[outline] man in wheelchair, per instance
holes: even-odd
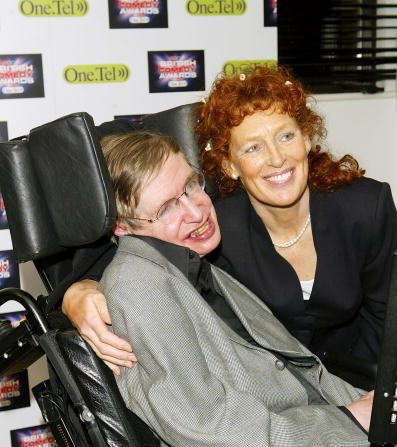
[[[214,208],[204,189],[204,177],[188,164],[184,156],[172,139],[159,134],[144,131],[106,137],[102,143],[115,193],[118,219],[114,231],[118,238],[117,253],[101,279],[100,290],[107,298],[114,333],[131,342],[138,361],[130,368],[123,368],[116,381],[127,406],[151,427],[164,441],[173,446],[368,446],[367,435],[372,405],[372,393],[366,394],[329,373],[314,355],[293,338],[256,296],[223,271],[207,263],[203,258],[220,243],[220,233]]]

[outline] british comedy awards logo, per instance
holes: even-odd
[[[277,16],[278,12],[277,5],[277,0],[264,0],[264,26],[266,27],[277,26]]]
[[[1,191],[0,192],[0,230],[3,230],[8,228],[8,221],[5,208],[4,202]],[[0,283],[1,281],[1,271],[0,272]],[[0,268],[1,269],[1,265]]]
[[[11,250],[4,251],[0,251],[0,288],[11,287],[20,287],[19,267],[15,259]]]
[[[168,21],[167,0],[109,0],[109,20],[110,28],[168,28]]]
[[[0,99],[31,98],[44,97],[44,87],[43,76],[42,59],[41,54],[26,54],[24,55],[0,55]]]
[[[128,114],[130,115],[124,114],[126,115],[115,115],[114,118],[115,119],[126,121],[131,125],[131,130],[136,128],[138,131],[143,124],[143,120],[146,115],[144,114]]]
[[[148,52],[149,88],[149,93],[185,91],[196,91],[205,90],[204,50],[188,50],[186,51],[160,51]]]
[[[35,426],[22,428],[10,431],[11,439],[11,443],[12,447],[58,447],[55,439],[48,424],[43,424]]]
[[[29,406],[30,404],[29,386],[27,370],[23,370],[23,371],[5,376],[0,376],[0,411],[15,409]]]

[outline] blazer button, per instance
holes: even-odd
[[[275,363],[276,368],[281,371],[282,370],[284,370],[286,365],[285,364],[282,360],[278,359],[277,359]]]

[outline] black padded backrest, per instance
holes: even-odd
[[[143,128],[150,130],[156,130],[162,133],[169,135],[175,139],[185,154],[191,164],[198,167],[200,166],[199,157],[199,152],[194,133],[194,126],[197,119],[197,103],[191,103],[156,113],[147,115],[143,118]]]
[[[27,260],[39,252],[50,253],[53,249],[54,245],[59,248],[57,243],[54,239],[51,221],[47,218],[49,211],[37,178],[37,174],[32,164],[28,143],[24,141],[17,141],[13,142],[0,143],[0,186],[7,212],[7,218],[9,222],[15,257],[21,261]]]
[[[109,176],[92,117],[86,113],[77,113],[63,117],[32,130],[26,139],[0,143],[0,185],[9,222],[15,257],[19,262],[38,259],[62,252],[68,248],[83,245],[97,240],[110,229],[116,215],[115,203]]]
[[[123,118],[110,121],[100,124],[97,129],[100,137],[108,135],[128,132],[145,129],[151,131],[156,131],[170,136],[175,139],[191,164],[195,166],[200,166],[199,157],[199,150],[197,145],[194,131],[194,127],[197,117],[197,107],[198,103],[190,103],[155,113],[144,115],[142,122],[132,122]]]

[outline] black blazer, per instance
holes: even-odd
[[[250,204],[246,194],[242,193],[216,202],[216,208],[221,229],[222,239],[221,244],[209,260],[227,271],[259,296],[295,337],[320,357],[329,349],[364,359],[372,362],[376,361],[379,352],[391,271],[391,253],[397,245],[397,215],[389,185],[367,178],[361,178],[351,185],[330,193],[310,191],[310,206],[312,230],[317,256],[317,265],[312,293],[309,301],[304,301],[299,280],[292,266],[275,250],[265,226]]]

